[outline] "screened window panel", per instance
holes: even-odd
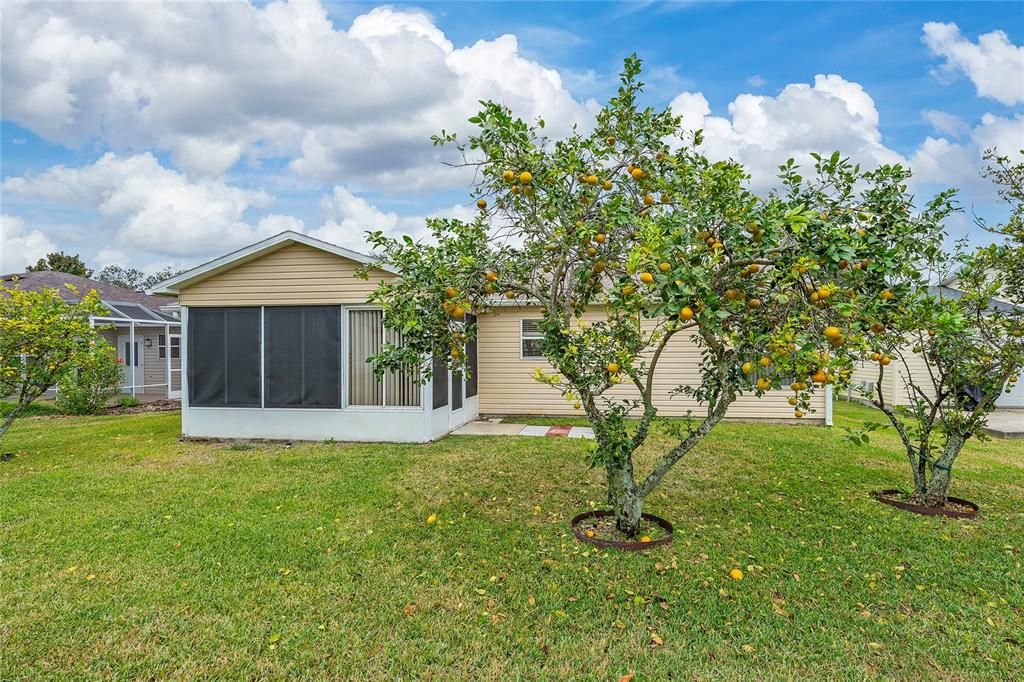
[[[478,391],[478,383],[477,340],[475,335],[466,343],[466,357],[468,373],[466,380],[466,387],[465,394],[467,398],[476,396]],[[477,316],[467,315],[467,325],[475,325]]]
[[[420,377],[417,367],[410,370],[405,369],[398,371],[387,371],[384,378],[385,384],[384,396],[387,406],[410,407],[416,407],[420,405],[421,392]],[[402,346],[402,336],[400,331],[391,329],[385,329],[386,341],[397,346]]]
[[[432,408],[436,409],[447,406],[448,402],[448,384],[447,375],[448,371],[443,358],[440,354],[435,353],[432,358]]]
[[[374,375],[373,366],[367,359],[381,350],[383,337],[382,310],[351,310],[349,314],[349,352],[348,401],[350,405],[361,406],[383,406],[383,383]]]
[[[341,353],[340,308],[329,306],[312,306],[308,307],[264,308],[264,332],[266,348],[264,357],[265,393],[264,406],[269,407],[297,408],[301,407],[324,408],[341,408]]]
[[[460,410],[463,406],[463,381],[462,374],[456,370],[451,373],[451,410]]]
[[[192,308],[189,313],[189,383],[190,405],[200,407],[260,407],[260,310],[256,308]]]
[[[162,359],[166,359],[166,335],[160,334],[158,337],[158,358]]]

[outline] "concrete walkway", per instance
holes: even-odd
[[[984,430],[988,434],[992,436],[1006,438],[1024,438],[1024,409],[997,409],[990,414],[988,424]]]
[[[579,438],[594,439],[593,428],[564,425],[546,426],[540,426],[478,420],[464,425],[452,432],[455,435],[494,435]]]

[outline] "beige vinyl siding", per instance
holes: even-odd
[[[381,280],[393,276],[382,271],[374,271],[367,281],[354,276],[360,264],[340,256],[302,244],[292,244],[207,278],[181,291],[178,302],[183,306],[310,305],[345,304],[363,304]]]
[[[935,396],[927,364],[923,356],[913,352],[909,346],[902,349],[903,359],[898,356],[894,356],[890,365],[885,368],[882,381],[882,391],[888,405],[910,405],[908,390],[908,373],[929,398]],[[851,378],[854,386],[867,382],[874,386],[878,379],[878,363],[867,361],[856,366]],[[876,399],[877,395],[872,387],[872,399]],[[861,396],[855,393],[855,398]]]
[[[580,414],[555,388],[537,382],[531,377],[536,366],[552,371],[546,361],[538,359],[520,359],[520,320],[540,318],[538,308],[504,308],[491,315],[480,317],[478,334],[479,408],[480,414]],[[697,415],[703,414],[706,409],[687,396],[669,394],[679,384],[695,384],[698,380],[699,348],[685,332],[673,338],[660,360],[655,382],[659,412],[666,416],[681,416],[690,408]],[[793,408],[787,404],[788,392],[774,392],[760,399],[752,395],[742,397],[729,409],[728,418],[735,419],[794,420]],[[799,421],[818,421],[824,419],[824,393],[819,391],[812,400],[816,411]],[[614,396],[636,396],[633,386],[621,385],[612,390]],[[584,320],[601,319],[601,313],[595,310],[586,314]]]

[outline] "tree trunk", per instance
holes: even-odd
[[[931,478],[928,483],[923,498],[924,505],[940,507],[945,505],[951,478],[952,466],[967,438],[961,434],[950,434],[941,455],[933,466]]]
[[[2,442],[3,437],[7,432],[17,416],[19,415],[23,408],[23,406],[19,405],[10,413],[7,416],[0,425],[0,442]]]
[[[606,461],[609,503],[614,512],[617,529],[629,537],[633,537],[638,533],[643,504],[643,496],[633,478],[632,471],[632,464],[628,455],[620,459],[616,458]]]
[[[633,537],[638,534],[643,505],[643,498],[625,467],[619,467],[609,481],[611,482],[610,493],[617,529],[628,537]]]

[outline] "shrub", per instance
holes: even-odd
[[[119,392],[122,379],[120,366],[117,361],[115,350],[101,338],[92,342],[88,351],[77,356],[71,371],[62,376],[58,383],[57,405],[63,411],[70,414],[95,414],[103,410],[111,398]]]
[[[132,396],[124,396],[119,399],[119,403],[121,407],[134,407],[140,405],[141,401],[137,398]]]

